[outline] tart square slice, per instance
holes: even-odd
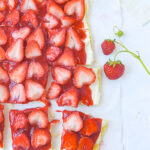
[[[92,116],[84,114],[84,113],[76,111],[68,111],[64,110],[63,113],[63,131],[61,139],[61,150],[99,150],[99,146],[102,140],[102,137],[106,128],[107,124],[107,122],[102,119],[92,117]]]
[[[3,114],[4,106],[2,105],[0,105],[0,150],[3,150],[3,139],[4,125],[4,112]]]
[[[46,107],[42,108],[37,108],[22,110],[21,111],[17,110],[11,110],[9,114],[10,124],[11,128],[12,138],[13,144],[12,142],[13,150],[19,150],[23,149],[30,150],[50,150],[51,148],[51,139],[50,128],[50,124],[48,120],[48,108]]]

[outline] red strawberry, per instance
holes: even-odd
[[[4,61],[5,59],[5,52],[3,48],[1,46],[0,49],[0,61]]]
[[[89,85],[93,83],[94,81],[95,83],[96,77],[96,76],[94,72],[92,71],[93,70],[82,66],[79,67],[77,67],[74,74],[74,83],[77,88],[80,88],[84,86],[85,85]]]
[[[75,132],[79,132],[83,127],[83,121],[79,113],[80,112],[73,112],[73,113],[64,119],[63,123],[63,127],[67,130],[74,131]]]
[[[47,8],[47,12],[52,15],[59,19],[64,16],[64,13],[61,7],[51,0],[49,0],[49,4]]]
[[[45,44],[44,35],[42,30],[39,26],[35,31],[34,29],[34,32],[29,36],[28,41],[29,42],[34,40],[39,44],[40,48],[40,49],[44,49],[43,48]]]
[[[0,3],[0,11],[4,11],[6,9],[7,5],[7,1],[5,0],[1,0]]]
[[[54,82],[52,82],[50,88],[48,89],[47,98],[51,100],[52,99],[53,99],[57,98],[60,94],[62,90],[62,87],[58,84]]]
[[[17,62],[21,62],[23,60],[24,56],[23,41],[23,39],[17,39],[16,41],[12,43],[10,47],[7,49],[6,54],[5,54],[7,59],[11,61]]]
[[[72,74],[70,70],[64,68],[58,67],[54,67],[52,70],[52,74],[55,81],[59,84],[63,85],[67,83],[71,78]]]
[[[30,43],[29,41],[25,50],[25,54],[26,58],[30,59],[38,57],[42,55],[42,52],[40,48],[38,43],[35,41],[30,41]]]
[[[3,29],[1,27],[0,30],[0,45],[5,45],[7,42],[7,37]]]
[[[43,76],[45,72],[43,66],[38,62],[31,62],[29,65],[27,76],[27,78],[30,78],[35,77],[39,78],[43,77]]]
[[[75,30],[71,28],[69,30],[68,28],[66,39],[65,46],[71,49],[74,49],[78,51],[82,50],[82,42],[79,36]]]
[[[4,20],[5,16],[4,17],[3,13],[0,12],[0,23]]]
[[[81,150],[93,150],[94,145],[92,140],[90,138],[86,137],[82,137],[79,142],[78,144],[78,148],[76,149]]]
[[[9,14],[7,15],[5,21],[8,26],[14,26],[19,23],[19,21],[20,15],[18,10],[14,10]]]
[[[62,53],[62,49],[58,48],[60,47],[51,46],[47,49],[46,54],[47,60],[51,62],[55,61],[60,55]]]
[[[17,85],[13,86],[10,92],[10,98],[11,102],[16,103],[25,103],[26,101],[26,96],[25,89],[23,84],[15,84]]]
[[[21,148],[25,149],[29,149],[30,147],[30,143],[29,139],[25,133],[21,133],[17,135],[16,135],[13,142],[13,147],[17,149],[23,149]]]
[[[0,66],[0,82],[2,82],[7,83],[9,80],[9,76],[7,72]]]
[[[64,7],[64,11],[67,15],[72,16],[76,15],[75,16],[75,18],[78,20],[82,20],[85,14],[85,5],[84,0],[70,0],[70,1],[66,3]]]
[[[73,52],[68,48],[65,48],[64,51],[61,56],[57,59],[55,63],[56,65],[67,66],[74,67],[75,65],[75,60]]]
[[[28,99],[32,101],[40,99],[44,93],[44,87],[40,84],[39,83],[32,80],[26,80],[25,85],[26,95]]]
[[[66,29],[62,29],[60,30],[53,35],[52,36],[51,38],[50,36],[50,43],[53,45],[58,47],[63,45],[65,41],[66,31]]]
[[[86,136],[90,136],[96,132],[98,131],[98,127],[96,121],[93,119],[86,119],[84,122],[83,127],[81,131],[82,134]]]
[[[72,18],[67,16],[65,16],[61,18],[61,23],[62,25],[60,26],[64,27],[68,27],[74,24],[75,23],[75,19]]]
[[[1,84],[0,85],[0,94],[1,92],[0,97],[0,102],[2,103],[7,102],[7,101],[9,97],[9,89],[5,86]]]
[[[35,110],[31,112],[28,117],[29,121],[29,122],[31,125],[35,125],[39,127],[40,128],[46,128],[48,124],[48,117],[45,112],[44,112],[40,110]]]
[[[124,73],[125,67],[121,62],[122,61],[113,61],[109,60],[104,66],[104,71],[107,77],[111,80],[115,80],[121,77]]]
[[[22,3],[21,7],[21,11],[25,12],[26,10],[30,10],[30,9],[36,12],[38,11],[37,7],[34,1],[35,0],[23,0]]]
[[[59,4],[63,4],[69,0],[54,0]]]
[[[60,100],[57,100],[58,105],[61,106],[68,106],[77,107],[79,102],[78,90],[74,87],[71,88],[64,93],[63,93],[59,99]]]
[[[17,83],[21,83],[25,80],[27,72],[28,65],[27,62],[22,62],[24,63],[19,64],[17,67],[10,71],[10,79]]]
[[[0,110],[0,123],[3,123],[4,119],[4,117],[3,110]]]
[[[16,6],[16,4],[15,0],[8,0],[8,4],[9,10],[13,10]]]
[[[104,54],[107,55],[111,54],[114,50],[115,48],[115,44],[112,40],[108,39],[104,41],[101,45],[102,49]]]
[[[25,115],[24,113],[19,113],[15,115],[13,122],[13,128],[16,130],[21,129],[25,129],[28,125],[28,119]]]
[[[16,40],[16,39],[21,38],[24,40],[26,39],[29,34],[30,34],[31,30],[29,27],[22,27],[24,28],[20,28],[20,29],[15,31],[12,33],[12,37]]]

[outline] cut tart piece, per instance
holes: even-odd
[[[3,140],[4,138],[3,139],[4,125],[4,112],[3,114],[4,106],[2,105],[0,105],[0,150],[3,150]]]

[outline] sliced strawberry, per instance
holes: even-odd
[[[6,60],[5,59],[5,52],[3,48],[1,46],[0,49],[0,61]]]
[[[31,141],[32,147],[35,149],[39,148],[48,144],[51,144],[51,136],[48,130],[44,129],[34,129],[32,134]]]
[[[30,41],[30,43],[29,41],[25,50],[25,54],[26,58],[30,59],[34,58],[39,57],[42,55],[42,52],[40,48],[38,43],[35,41]]]
[[[7,72],[0,66],[0,82],[7,83],[9,80],[9,76]]]
[[[29,139],[25,133],[21,133],[17,135],[16,135],[13,142],[13,147],[17,149],[23,149],[21,148],[25,149],[29,149],[30,147],[30,143]]]
[[[29,65],[27,76],[27,78],[30,78],[35,77],[39,78],[43,77],[43,76],[45,72],[43,66],[38,62],[31,62]]]
[[[59,19],[64,16],[64,13],[61,7],[51,0],[49,0],[49,4],[47,8],[47,12],[52,15]]]
[[[25,89],[23,84],[15,84],[17,85],[13,86],[10,92],[10,98],[11,102],[18,103],[25,103],[26,101],[26,96]]]
[[[62,25],[60,26],[64,27],[68,27],[74,24],[75,23],[75,19],[72,18],[67,16],[65,16],[61,18],[61,21]]]
[[[46,54],[47,60],[51,62],[55,61],[60,55],[62,53],[62,49],[58,48],[60,47],[51,46],[47,49]]]
[[[30,33],[31,31],[32,30],[28,27],[22,27],[24,28],[20,28],[20,29],[15,31],[12,33],[12,37],[15,39],[21,38],[25,40]]]
[[[73,113],[64,119],[63,123],[63,127],[67,130],[74,131],[75,132],[79,132],[83,127],[83,121],[79,113],[80,112],[73,112]]]
[[[73,52],[68,48],[65,48],[64,51],[60,57],[56,60],[55,64],[58,65],[65,66],[69,66],[74,67],[75,65],[75,60]]]
[[[0,122],[1,124],[4,120],[4,117],[3,110],[0,110]]]
[[[7,42],[7,37],[3,29],[1,27],[0,30],[0,45],[5,45]]]
[[[84,122],[83,127],[81,131],[82,134],[86,136],[90,136],[96,132],[98,131],[98,127],[96,121],[93,119],[86,119]]]
[[[85,5],[84,0],[70,0],[70,1],[66,3],[64,7],[64,11],[67,15],[72,16],[76,16],[74,17],[78,20],[82,20],[85,14]]]
[[[52,82],[47,94],[47,98],[51,100],[52,99],[53,99],[57,98],[60,94],[62,90],[62,87],[58,84],[54,82]]]
[[[57,100],[58,105],[61,106],[68,106],[77,107],[79,102],[78,90],[74,87],[71,88],[64,93],[63,93],[59,99],[60,100]]]
[[[70,70],[64,68],[58,67],[54,67],[52,70],[53,77],[55,81],[59,84],[63,85],[67,83],[71,78],[72,74]]]
[[[0,97],[0,102],[2,103],[7,102],[7,101],[9,97],[9,89],[5,86],[1,84],[0,85],[0,94],[1,92]]]
[[[0,23],[4,20],[5,16],[4,17],[3,13],[0,12]]]
[[[63,4],[69,0],[54,0],[59,4]]]
[[[74,49],[78,51],[82,50],[82,42],[76,31],[74,29],[70,28],[69,30],[68,28],[66,39],[65,46],[71,49]]]
[[[39,127],[40,128],[46,128],[48,124],[48,117],[45,112],[44,112],[40,110],[35,110],[31,112],[28,117],[29,121],[29,122],[31,125],[35,125]]]
[[[40,27],[35,30],[34,31],[29,37],[28,40],[28,42],[35,40],[39,45],[41,50],[42,48],[43,50],[43,48],[45,44],[44,35],[42,29]]]
[[[53,15],[47,14],[46,14],[43,19],[44,20],[43,25],[45,28],[50,29],[54,28],[55,27],[59,24],[59,20],[55,17]]]
[[[33,25],[34,28],[38,26],[38,22],[35,12],[32,10],[28,10],[21,18],[21,23],[25,25],[28,25],[32,27]]]
[[[10,79],[17,83],[21,83],[25,80],[27,72],[28,65],[27,62],[22,62],[24,63],[19,64],[17,67],[10,71]]]
[[[25,85],[26,95],[28,99],[32,101],[33,100],[37,100],[41,98],[44,93],[44,87],[40,84],[39,83],[32,80],[26,80]]]
[[[80,88],[84,86],[85,85],[89,85],[95,82],[96,78],[96,76],[92,69],[87,68],[82,66],[78,67],[77,67],[75,71],[74,78],[74,83],[77,88]]]
[[[0,0],[0,11],[4,11],[6,9],[7,5],[7,4],[6,0]]]
[[[30,9],[36,12],[38,11],[37,7],[34,1],[35,0],[23,0],[22,3],[21,7],[21,11],[23,11],[23,12],[27,10],[31,10]]]
[[[24,56],[23,41],[23,39],[17,39],[16,41],[12,43],[10,47],[7,49],[6,54],[5,54],[7,59],[11,61],[17,62],[21,62],[23,60]]]
[[[20,15],[18,10],[13,10],[11,13],[6,16],[6,20],[5,21],[8,26],[14,26],[19,23],[19,19]]]
[[[13,10],[16,6],[16,4],[15,0],[8,0],[8,4],[9,10]]]

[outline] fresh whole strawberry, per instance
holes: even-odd
[[[124,73],[125,67],[121,62],[122,61],[117,60],[119,61],[113,61],[109,60],[104,66],[104,71],[107,77],[111,80],[115,80],[121,77]]]
[[[108,39],[104,40],[104,41],[101,45],[102,49],[104,54],[107,55],[111,54],[114,50],[115,48],[115,44],[112,40]]]

